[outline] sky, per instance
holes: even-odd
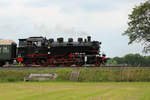
[[[0,0],[0,39],[9,39],[13,40],[18,43],[18,38],[26,38],[32,36],[43,36],[49,38],[53,38],[64,37],[66,41],[70,36],[76,40],[79,36],[80,37],[86,38],[87,36],[91,36],[93,40],[101,41],[102,43],[101,48],[101,52],[106,54],[108,58],[109,57],[113,57],[117,56],[121,57],[127,54],[132,53],[142,53],[142,44],[135,43],[131,45],[127,45],[129,40],[127,36],[122,36],[122,34],[127,28],[128,16],[132,11],[133,8],[138,5],[142,2],[145,0]]]

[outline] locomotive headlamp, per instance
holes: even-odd
[[[52,47],[48,46],[48,50],[49,49]]]

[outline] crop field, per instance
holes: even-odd
[[[0,83],[0,100],[150,100],[150,94],[149,96],[150,90],[150,83],[148,82],[25,82],[9,82],[5,83]]]

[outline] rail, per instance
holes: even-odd
[[[59,67],[61,66],[57,67],[45,67],[37,66],[39,67],[36,66],[32,67],[34,66],[30,67],[26,66],[28,67],[17,66],[17,67],[12,66],[8,66],[6,67],[0,67],[0,70],[27,70],[34,69],[32,70],[46,69],[51,69],[66,68],[78,69],[83,68],[96,69],[100,68],[98,69],[133,69],[131,68],[136,69],[150,69],[150,66],[101,66],[99,67],[89,66],[75,67],[77,66],[73,67]]]

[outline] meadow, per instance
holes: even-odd
[[[0,100],[150,100],[150,94],[149,96],[150,90],[150,83],[148,82],[58,82],[52,81],[54,82],[8,82],[0,83]]]

